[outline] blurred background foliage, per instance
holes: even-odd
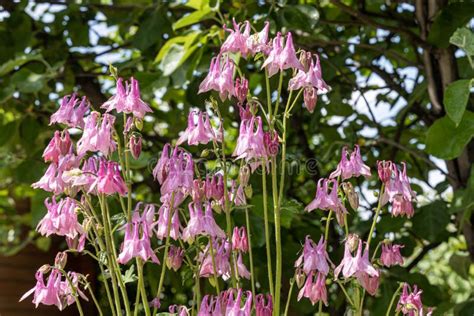
[[[107,72],[112,63],[123,77],[135,76],[140,82],[143,97],[155,111],[144,123],[144,155],[134,163],[136,200],[158,201],[158,188],[150,172],[164,143],[173,140],[185,126],[189,107],[204,108],[207,96],[197,94],[197,88],[225,35],[221,24],[249,19],[258,31],[268,19],[273,35],[278,30],[293,31],[296,47],[320,53],[324,77],[333,90],[319,99],[315,114],[309,114],[302,106],[292,117],[289,133],[289,178],[285,187],[288,197],[283,206],[283,233],[284,261],[283,300],[287,294],[293,264],[306,234],[319,240],[322,212],[303,214],[303,208],[313,197],[316,179],[326,176],[336,167],[342,146],[357,144],[374,172],[376,160],[406,161],[414,189],[418,195],[418,207],[412,220],[393,218],[385,211],[377,227],[376,241],[389,237],[406,245],[402,252],[407,259],[405,266],[387,270],[378,298],[367,301],[374,316],[384,313],[398,280],[417,284],[423,289],[424,304],[437,307],[435,314],[473,315],[474,311],[474,239],[473,235],[474,173],[471,167],[474,156],[474,110],[470,89],[473,76],[474,37],[472,31],[474,5],[471,1],[424,0],[357,0],[274,1],[228,0],[153,1],[149,0],[19,1],[1,0],[0,14],[0,253],[12,255],[31,243],[44,250],[50,248],[50,241],[36,235],[33,230],[45,211],[43,204],[46,193],[29,187],[46,171],[40,155],[55,129],[49,125],[49,116],[58,106],[59,97],[74,92],[87,96],[97,109],[114,90],[113,78]],[[254,177],[251,216],[257,279],[264,290],[266,278],[261,204],[262,200],[259,177]],[[363,236],[367,235],[376,198],[371,194],[378,186],[375,176],[357,190],[361,195],[361,208],[350,216],[350,229]],[[187,281],[190,271],[179,271],[184,281],[170,273],[166,278],[167,294],[173,296],[174,303],[185,303],[193,296]],[[238,112],[233,103],[221,105],[229,132],[229,154],[237,133]],[[264,100],[263,76],[259,66],[249,62],[251,94]],[[339,260],[343,233],[335,226],[331,233],[332,258]],[[337,288],[331,288],[331,314],[339,314],[345,307]],[[303,315],[314,311],[308,301],[293,305],[291,313]],[[149,265],[147,279],[154,288],[159,274],[157,268]],[[237,224],[244,224],[243,214],[237,210],[233,217]],[[203,148],[192,148],[197,157]],[[318,163],[304,163],[313,157]]]

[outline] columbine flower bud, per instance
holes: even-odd
[[[240,103],[243,103],[246,99],[248,92],[248,81],[246,78],[242,77],[241,78],[237,78],[235,84],[235,91],[236,97]]]
[[[175,272],[176,271],[181,267],[183,261],[184,251],[184,250],[179,247],[177,247],[173,245],[171,245],[169,251],[168,258],[167,256],[166,263],[167,267],[171,270],[172,268]]]
[[[47,274],[50,270],[51,272],[51,268],[52,268],[49,264],[45,264],[41,266],[38,270],[40,272],[42,273],[40,274]]]
[[[317,100],[317,90],[313,87],[306,87],[304,90],[304,104],[307,109],[312,114],[316,106]]]
[[[346,243],[349,247],[351,251],[353,251],[357,248],[359,241],[360,238],[359,237],[357,234],[350,234],[347,236]]]
[[[388,182],[390,180],[392,172],[392,162],[390,161],[377,161],[378,174],[381,181],[384,183]]]
[[[300,55],[299,60],[303,67],[305,73],[306,72],[309,70],[311,64],[312,58],[312,53],[307,51],[302,51]]]
[[[352,184],[349,182],[343,182],[342,184],[343,190],[348,200],[351,207],[356,212],[359,206],[359,197],[357,193],[355,191]]]
[[[129,147],[131,154],[134,159],[138,159],[141,153],[142,147],[142,137],[134,134],[135,135],[132,135],[129,141]]]
[[[270,157],[275,156],[278,154],[279,148],[278,134],[275,132],[265,132],[263,137],[267,155]]]
[[[55,267],[59,269],[64,269],[65,265],[66,267],[67,259],[67,253],[65,252],[58,252],[55,258]]]
[[[247,187],[250,176],[250,167],[247,165],[245,165],[240,168],[239,175],[239,181],[240,185],[245,186]]]
[[[299,288],[300,288],[304,285],[305,281],[305,275],[302,269],[298,268],[296,271],[295,276],[295,280],[298,287]]]

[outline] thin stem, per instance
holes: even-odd
[[[354,306],[354,303],[347,292],[343,284],[338,280],[336,280],[336,283],[339,285],[347,299],[350,305]]]
[[[145,314],[147,316],[151,316],[150,308],[148,303],[146,291],[144,284],[143,269],[143,263],[141,258],[137,258],[137,271],[139,280],[139,284],[140,288],[139,289],[141,294],[142,300],[143,306],[144,304]],[[164,262],[163,265],[165,265]]]
[[[217,271],[215,259],[215,255],[213,245],[213,239],[211,236],[209,241],[210,247],[210,252],[212,261],[213,271],[214,280],[216,289],[217,295],[219,295],[220,291],[219,287]]]
[[[379,195],[378,205],[374,216],[371,228],[369,232],[368,238],[367,241],[367,247],[369,247],[372,237],[377,221],[377,220],[382,208],[382,202],[381,204],[382,199],[382,195],[384,194],[385,185],[383,184],[382,184]]]
[[[400,291],[403,286],[403,283],[400,283],[399,287],[397,289],[394,293],[391,299],[390,303],[386,312],[386,316],[390,316],[389,315],[395,301],[396,297]]]
[[[272,267],[271,249],[270,240],[269,222],[268,215],[268,200],[267,191],[266,176],[265,163],[262,159],[262,180],[263,200],[264,222],[265,237],[266,245],[267,265],[269,285],[269,288],[272,298],[274,297],[273,276]]]
[[[267,106],[268,110],[267,110],[269,117],[269,121],[270,121],[272,125],[270,126],[273,126],[272,113],[271,94],[271,89],[269,80],[268,71],[269,70],[265,69],[265,76],[266,86],[267,102]]]
[[[89,291],[91,297],[96,307],[99,314],[99,316],[103,316],[103,312],[98,301],[90,285],[91,284],[87,284],[87,287]],[[113,309],[112,310],[113,312]]]
[[[249,255],[250,265],[251,281],[252,297],[255,298],[255,293],[256,295],[255,288],[254,270],[253,259],[252,247],[251,238],[250,224],[248,208],[245,209],[246,221],[247,237],[248,241]]]
[[[72,296],[73,296],[76,303],[76,306],[80,315],[81,316],[85,315],[84,314],[79,298],[78,293],[76,288],[73,284],[69,276],[64,270],[60,269],[58,269],[65,277],[72,292]]]
[[[277,117],[280,102],[281,94],[283,80],[283,76],[284,72],[282,71],[280,71],[278,87],[277,93],[277,97],[274,112],[274,117]]]
[[[294,286],[295,280],[292,278],[290,281],[290,288],[288,294],[287,300],[284,313],[284,316],[287,316],[288,314],[291,298],[292,295],[292,291]]]
[[[333,212],[331,209],[328,214],[327,221],[326,219],[325,233],[325,238],[324,236],[325,243],[326,248],[328,243],[328,241],[327,243],[329,232],[330,222],[332,218],[332,214]]]
[[[276,271],[274,296],[275,298],[274,310],[274,314],[279,316],[280,310],[281,280],[282,264],[281,257],[282,259],[281,248],[281,231],[280,229],[281,225],[281,221],[280,212],[278,208],[278,199],[277,176],[276,161],[275,157],[272,157],[272,164],[271,162],[272,170],[272,191],[274,207],[274,223],[275,227],[276,259]]]
[[[166,270],[166,261],[168,256],[170,241],[171,224],[172,222],[174,203],[174,193],[173,191],[171,198],[171,200],[169,208],[169,214],[167,226],[167,234],[165,242],[165,248],[163,257],[162,262],[161,261],[162,266],[159,283],[156,296],[155,297],[159,299],[163,285],[164,281],[164,278]],[[155,315],[157,311],[156,307],[153,308],[153,314],[151,315]]]

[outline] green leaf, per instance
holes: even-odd
[[[446,205],[443,201],[438,200],[422,207],[417,210],[413,219],[413,230],[418,236],[423,238],[431,242],[435,242],[443,240],[446,235],[446,227],[449,223],[450,216],[449,216]]]
[[[13,121],[6,124],[0,126],[0,146],[2,146],[8,143],[15,135],[18,129],[18,126],[17,121]]]
[[[452,3],[441,10],[440,14],[437,15],[431,27],[428,37],[428,42],[442,48],[447,48],[449,45],[449,40],[454,31],[458,28],[465,25],[472,17],[472,12],[474,12],[474,3],[466,2],[459,2],[455,3]]]
[[[139,278],[135,275],[134,270],[135,272],[135,266],[133,265],[132,264],[128,270],[127,270],[123,276],[124,283],[130,283],[134,282]]]
[[[184,54],[185,56],[185,50],[184,45],[177,44],[173,44],[169,49],[167,53],[162,60],[159,67],[163,72],[163,76],[168,76],[174,72],[181,64],[181,59],[182,61]]]
[[[0,66],[0,76],[2,76],[8,73],[13,70],[17,67],[19,67],[31,61],[37,60],[41,60],[42,58],[41,54],[31,54],[29,55],[21,55],[17,57],[14,59],[8,61]]]
[[[211,10],[211,9],[208,5],[201,10],[193,12],[192,13],[185,16],[180,19],[173,24],[173,30],[176,30],[202,21],[210,18],[214,16],[215,15]]]
[[[44,87],[45,81],[45,76],[35,73],[28,69],[22,68],[11,77],[12,83],[14,83],[20,92],[29,93],[35,93],[40,91]]]
[[[160,9],[153,11],[153,13],[146,17],[140,25],[138,30],[136,34],[134,35],[132,43],[135,47],[141,50],[144,50],[161,41],[162,39],[162,35],[166,30],[169,26],[167,24],[166,12],[161,7]]]
[[[455,124],[457,126],[458,126],[463,116],[469,97],[471,84],[471,80],[458,80],[448,85],[445,91],[444,98],[444,103],[447,114]]]
[[[179,36],[172,38],[166,42],[160,50],[156,57],[154,62],[157,63],[161,61],[168,53],[172,46],[176,44],[181,44],[186,47],[188,47],[192,45],[197,37],[200,33],[201,32],[192,32],[188,34],[183,36]]]
[[[467,54],[471,56],[474,56],[474,33],[469,29],[465,27],[456,30],[456,32],[452,35],[450,39],[450,43],[459,47],[463,49],[466,53]]]
[[[434,123],[428,130],[426,136],[426,151],[431,154],[442,159],[453,159],[459,156],[465,147],[467,145],[474,135],[474,113],[469,111],[465,111],[464,115],[459,125],[456,127],[452,120],[446,116],[434,122]]]
[[[467,280],[469,279],[469,271],[471,263],[471,261],[468,255],[463,255],[453,254],[449,260],[449,264],[451,267],[458,275]]]
[[[199,43],[193,44],[195,40],[200,33],[198,32],[193,32],[186,36],[176,37],[168,41],[162,48],[156,58],[155,62],[161,61],[159,67],[163,72],[163,76],[169,76],[184,63],[201,44]]]

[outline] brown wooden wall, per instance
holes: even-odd
[[[53,264],[56,253],[55,248],[48,252],[43,252],[32,246],[29,246],[16,255],[9,257],[0,256],[0,316],[54,316],[58,315],[67,316],[78,315],[76,308],[72,305],[61,312],[55,307],[48,307],[41,305],[36,309],[32,302],[32,296],[26,299],[22,302],[18,302],[19,298],[36,284],[35,275],[36,270],[42,265],[47,263]],[[70,255],[67,263],[66,270],[70,270],[80,272],[84,274],[89,274],[88,280],[95,280],[95,274],[94,265],[88,256],[78,256]],[[92,304],[85,302],[83,304],[85,315],[94,315],[96,314]]]

